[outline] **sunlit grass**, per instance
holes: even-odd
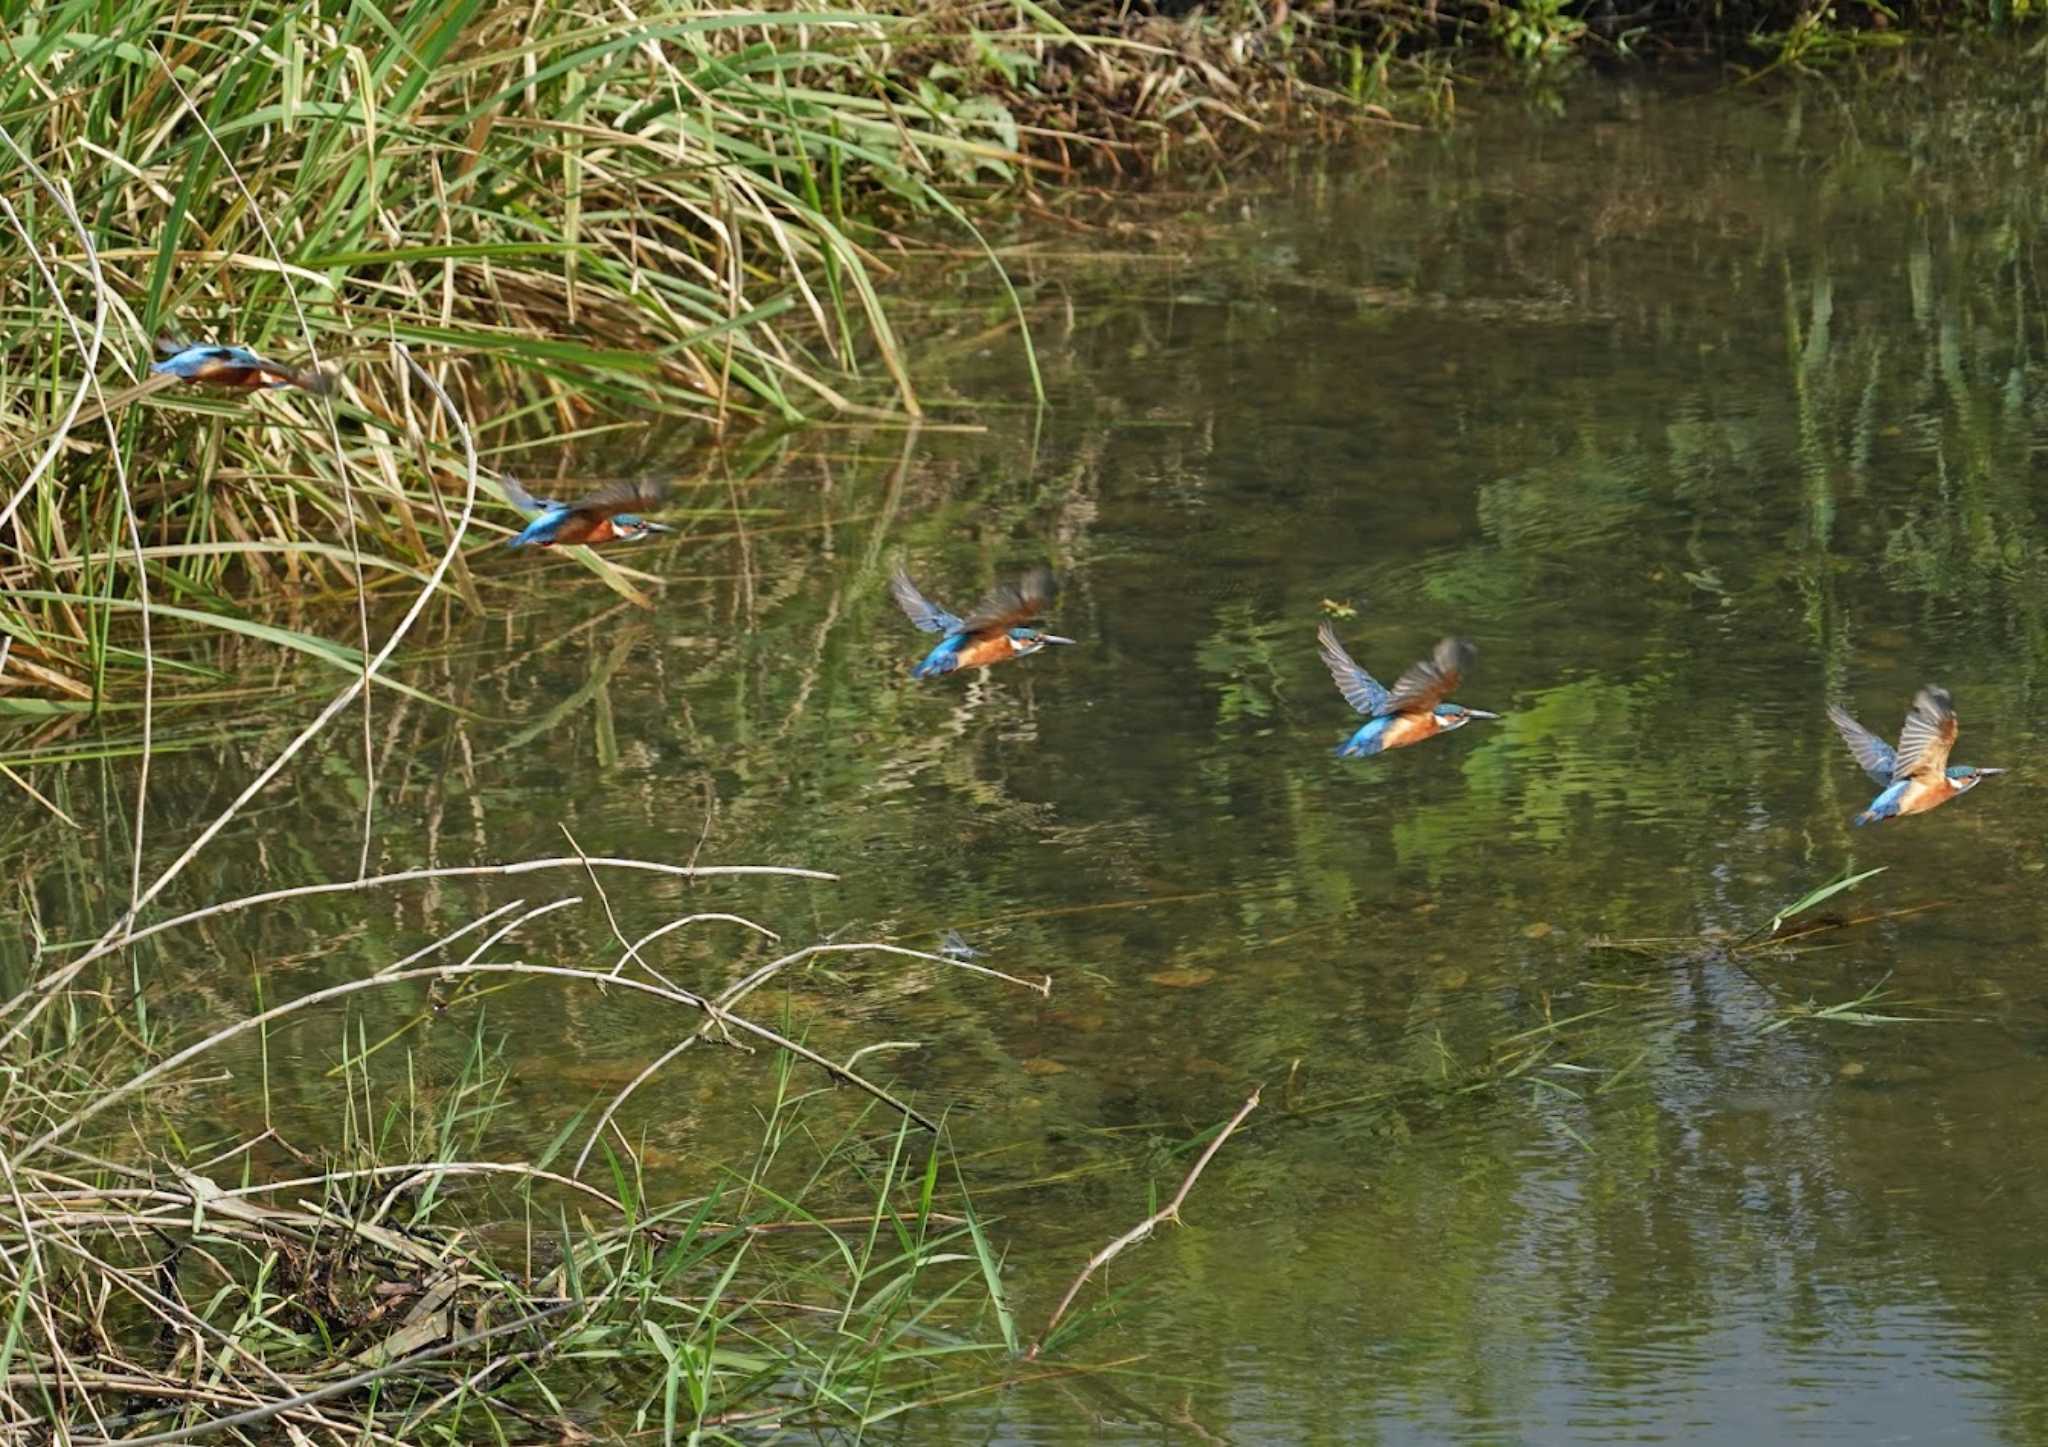
[[[213,16],[162,0],[121,7],[71,0],[30,17],[0,78],[0,167],[14,201],[0,218],[0,260],[19,281],[0,311],[0,617],[12,651],[3,691],[98,704],[133,688],[141,652],[127,607],[159,621],[158,643],[193,627],[250,630],[240,600],[348,596],[414,580],[447,536],[441,485],[417,468],[416,398],[390,352],[395,341],[425,350],[475,415],[482,448],[496,462],[632,421],[718,438],[741,426],[843,413],[911,418],[922,410],[880,293],[878,202],[973,232],[954,195],[1015,167],[1015,125],[1000,108],[921,104],[904,96],[891,59],[944,19],[865,11],[732,11],[684,0],[615,7],[405,6],[389,21],[371,7],[260,4]],[[146,371],[159,337],[239,342],[284,361],[337,367],[344,380],[332,404],[296,391],[242,397],[173,384]],[[274,627],[272,641],[331,657],[325,621]],[[644,603],[647,591],[593,558],[603,582]],[[446,581],[472,607],[479,601],[466,567]]]
[[[632,1141],[607,1141],[588,1180],[565,1173],[566,1131],[531,1160],[492,1156],[485,1142],[505,1103],[505,1069],[480,1017],[452,1078],[423,1076],[418,1062],[382,1081],[352,1066],[316,1164],[275,1126],[235,1139],[194,1135],[194,1121],[144,1120],[162,1153],[114,1165],[74,1156],[10,1171],[14,1219],[0,1233],[26,1262],[4,1338],[14,1425],[81,1433],[118,1420],[131,1434],[289,1425],[420,1440],[573,1433],[599,1399],[604,1423],[670,1440],[771,1420],[844,1430],[895,1415],[947,1385],[980,1383],[1007,1358],[964,1197],[934,1195],[943,1144],[909,1126],[859,1118],[839,1128],[812,1107],[787,1055],[775,1065],[759,1153],[692,1196],[665,1197]],[[16,1084],[15,1103],[33,1115],[117,1075],[118,1036],[102,1031],[55,1043]],[[88,1356],[70,1349],[65,1329],[100,1321],[99,1346]]]
[[[370,974],[294,991],[285,972],[258,974],[246,1012],[194,1021],[116,955],[173,969],[142,942],[320,896],[371,897],[462,878],[586,879],[612,917],[604,878],[746,875],[830,879],[804,868],[687,866],[579,855],[303,885],[209,904],[72,952],[30,920],[41,970],[0,1009],[10,1127],[1,1238],[22,1265],[0,1295],[0,1351],[11,1364],[0,1420],[81,1435],[119,1419],[131,1435],[281,1423],[413,1440],[568,1433],[602,1399],[604,1423],[674,1438],[771,1417],[822,1429],[855,1429],[911,1408],[946,1382],[982,1388],[1009,1361],[1015,1334],[958,1173],[938,1191],[947,1146],[936,1122],[877,1082],[862,1050],[840,1062],[798,1037],[826,1020],[760,1021],[746,996],[821,948],[795,948],[714,994],[675,983],[677,960],[654,961],[656,940],[735,928],[773,941],[773,932],[731,913],[689,913],[618,946],[613,969],[506,958],[536,946],[521,927],[580,901],[576,893],[487,909]],[[544,1126],[549,1139],[514,1157],[499,1146],[508,1080],[478,1005],[512,985],[673,1009],[684,1041],[707,1043],[681,1067],[665,1055],[608,1103],[598,1096]],[[677,1162],[649,1165],[644,1119],[628,1127],[617,1109],[657,1071],[712,1077],[735,1114],[760,1116],[759,1148],[721,1162],[691,1162],[688,1193],[676,1191]],[[269,1068],[274,1037],[290,1028],[295,1043],[334,1029],[340,1038],[333,1091],[280,1102]],[[823,947],[899,967],[996,976],[987,969],[874,942]],[[468,1020],[469,1040],[452,1075],[438,1074],[420,1037],[430,1021]],[[369,1012],[415,1000],[429,983],[435,1004],[395,1030],[372,1034]]]

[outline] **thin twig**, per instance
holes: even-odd
[[[378,974],[319,990],[242,1019],[169,1056],[121,1084],[101,1091],[88,1105],[49,1128],[18,1151],[17,1160],[25,1160],[67,1136],[115,1104],[225,1042],[299,1010],[360,992],[411,981],[460,978],[475,975],[513,975],[571,979],[605,987],[631,989],[711,1014],[711,1001],[686,990],[672,990],[649,982],[587,970],[512,962],[429,966],[396,974]],[[817,1052],[745,1017],[720,1012],[717,1017],[724,1023],[804,1059],[831,1075],[868,1093],[926,1130],[937,1132],[937,1123],[880,1087]]]
[[[612,933],[625,952],[611,973],[616,976],[623,970],[627,959],[635,960],[656,981],[673,990],[681,989],[638,954],[638,944],[627,939],[619,925],[608,895],[579,844],[564,823],[559,826],[584,866],[593,888],[597,893]],[[716,1007],[706,1003],[716,1019]]]
[[[1260,1089],[1255,1090],[1206,1148],[1189,1171],[1175,1194],[1167,1204],[1126,1233],[1112,1241],[1093,1256],[1072,1283],[1038,1338],[1025,1354],[1025,1361],[1035,1360],[1081,1289],[1096,1271],[1130,1246],[1146,1239],[1157,1226],[1168,1221],[1179,1224],[1179,1208],[1211,1159],[1240,1124],[1260,1104]]]
[[[386,972],[397,972],[450,945],[503,915],[521,909],[526,902],[522,897],[507,902],[439,937],[386,968]]]
[[[713,1021],[788,965],[814,955],[828,953],[875,952],[902,955],[994,977],[1050,997],[1050,976],[1039,984],[953,958],[877,943],[835,945],[827,943],[809,946],[764,964],[726,989],[709,1002]],[[704,1037],[712,1022],[708,1021],[638,1072],[609,1102],[593,1128],[573,1168],[573,1174],[580,1176],[607,1124],[641,1086]]]

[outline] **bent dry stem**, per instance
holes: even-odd
[[[1025,1355],[1025,1361],[1036,1360],[1048,1343],[1056,1340],[1056,1333],[1073,1301],[1094,1273],[1128,1248],[1148,1238],[1159,1225],[1168,1222],[1179,1224],[1179,1210],[1210,1161],[1249,1114],[1260,1105],[1261,1090],[1255,1089],[1229,1121],[1223,1125],[1186,1174],[1176,1192],[1167,1204],[1097,1251],[1082,1268],[1049,1318],[1045,1327]]]

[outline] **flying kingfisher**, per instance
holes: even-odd
[[[150,372],[178,377],[184,381],[251,390],[297,387],[324,396],[335,390],[334,374],[312,367],[295,367],[266,360],[246,347],[182,343],[168,339],[159,339],[156,346],[165,356],[151,365]]]
[[[1881,793],[1853,821],[1857,826],[1930,810],[1975,787],[1986,777],[2007,772],[2004,768],[1947,765],[1958,731],[1958,721],[1949,691],[1930,683],[1917,693],[1903,725],[1896,751],[1860,725],[1838,705],[1829,705],[1828,714],[1856,759],[1873,780],[1883,786]]]
[[[1368,719],[1337,752],[1344,757],[1368,756],[1417,743],[1440,733],[1454,730],[1475,719],[1497,719],[1501,715],[1443,701],[1458,685],[1476,650],[1468,640],[1445,638],[1437,644],[1430,659],[1420,661],[1401,674],[1390,692],[1351,658],[1327,621],[1317,628],[1321,656],[1345,700]]]
[[[627,480],[603,487],[573,503],[533,497],[512,475],[501,475],[500,484],[509,503],[532,517],[521,532],[507,541],[506,546],[594,545],[614,541],[632,541],[656,532],[673,532],[671,527],[638,516],[638,512],[660,506],[669,490],[664,482]]]
[[[1054,599],[1057,585],[1050,570],[1041,566],[1028,572],[1016,582],[997,585],[964,621],[923,597],[904,572],[896,572],[889,583],[894,598],[918,630],[945,635],[913,670],[913,677],[921,679],[942,675],[959,669],[981,667],[1034,653],[1048,644],[1071,644],[1075,641],[1028,625],[1043,615]]]

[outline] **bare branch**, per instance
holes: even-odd
[[[1179,1224],[1179,1208],[1212,1158],[1241,1123],[1260,1104],[1260,1090],[1256,1088],[1233,1117],[1209,1144],[1186,1175],[1176,1193],[1168,1203],[1129,1231],[1109,1243],[1090,1259],[1068,1289],[1038,1338],[1025,1354],[1025,1361],[1035,1360],[1081,1289],[1096,1271],[1130,1246],[1146,1239],[1159,1224],[1169,1221]]]

